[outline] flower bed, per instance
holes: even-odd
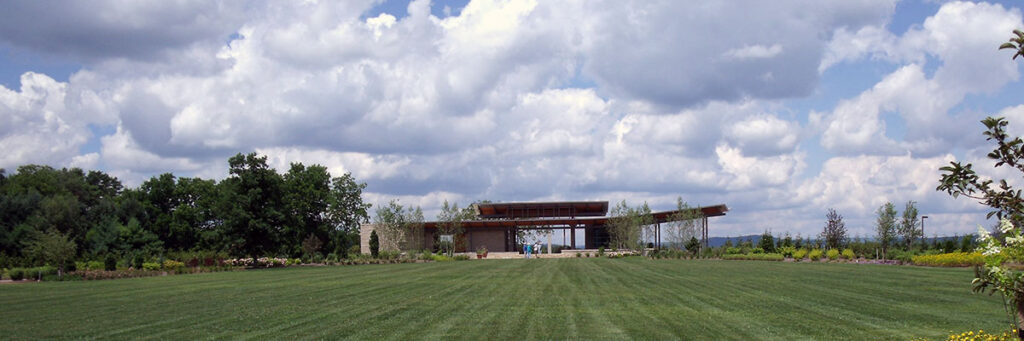
[[[960,267],[979,266],[984,264],[984,256],[978,252],[964,253],[966,252],[955,252],[951,253],[931,255],[921,255],[912,257],[912,263],[916,265],[946,267]]]

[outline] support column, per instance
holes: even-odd
[[[576,237],[576,225],[572,225],[571,228],[570,233],[571,243],[571,247],[572,249],[576,249],[576,242],[575,244]]]
[[[660,222],[657,223],[656,238],[656,247],[660,249],[662,247],[661,242],[661,235]]]
[[[548,229],[547,232],[547,252],[549,255],[552,254],[552,232],[554,232],[550,229]]]

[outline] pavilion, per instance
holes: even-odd
[[[528,230],[544,230],[550,234],[559,230],[568,238],[570,248],[576,249],[576,234],[581,231],[584,235],[584,249],[595,249],[599,247],[608,247],[609,239],[607,228],[610,217],[607,216],[609,205],[608,201],[564,201],[560,202],[532,202],[482,203],[473,205],[476,212],[476,220],[461,221],[462,234],[454,241],[456,252],[470,251],[483,247],[495,252],[518,252],[517,237],[519,231]],[[692,210],[699,211],[698,232],[701,245],[707,247],[708,235],[708,217],[724,216],[728,210],[727,205],[720,204],[712,206],[693,208]],[[680,210],[652,212],[652,223],[655,227],[655,243],[661,245],[661,224],[673,221]],[[439,237],[438,228],[444,222],[431,221],[423,223],[423,249],[433,249],[435,241]],[[364,224],[360,230],[362,253],[369,253],[369,237],[374,228],[373,224]]]

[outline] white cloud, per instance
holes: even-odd
[[[12,91],[0,85],[0,151],[0,168],[13,168],[27,163],[58,164],[68,163],[79,154],[79,148],[86,143],[91,134],[86,126],[87,122],[80,120],[68,112],[66,104],[67,84],[59,82],[45,75],[31,72],[21,76],[21,91]]]
[[[782,45],[778,44],[773,44],[770,46],[761,45],[747,45],[741,48],[737,48],[726,51],[724,55],[730,57],[738,59],[750,59],[771,58],[780,54],[783,50]]]
[[[962,102],[967,95],[991,92],[1018,78],[1017,66],[995,48],[1007,33],[1022,23],[1019,10],[1007,10],[998,5],[952,2],[943,5],[935,15],[927,19],[922,27],[914,27],[897,40],[888,33],[881,33],[876,29],[861,29],[853,39],[841,30],[830,45],[835,48],[823,62],[823,67],[848,59],[855,60],[869,54],[891,61],[916,61],[898,69],[886,76],[872,88],[852,99],[840,101],[829,117],[824,118],[823,146],[832,151],[847,155],[862,153],[885,155],[901,154],[908,151],[926,156],[934,156],[948,151],[963,138],[958,132],[965,123],[964,119],[951,115],[950,110]],[[892,140],[882,119],[884,115],[898,115],[906,124],[906,132],[901,141]],[[937,57],[941,63],[930,78],[922,62],[925,55]],[[853,44],[843,44],[850,39]]]

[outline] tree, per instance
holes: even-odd
[[[826,249],[836,249],[841,248],[847,243],[847,231],[842,216],[837,213],[835,209],[829,208],[826,215],[827,221],[822,233],[821,237],[825,242]]]
[[[377,231],[373,230],[371,233],[369,240],[369,246],[371,255],[374,259],[378,256],[380,247],[379,237]]]
[[[292,163],[290,169],[283,177],[285,211],[287,219],[287,223],[281,247],[285,252],[294,255],[300,251],[306,257],[312,257],[311,253],[306,249],[305,240],[311,236],[319,242],[329,238],[333,228],[329,222],[328,209],[330,205],[331,179],[330,175],[325,167],[319,165],[305,166],[301,163]],[[321,250],[318,246],[314,252]],[[303,245],[298,245],[301,240]]]
[[[889,247],[895,239],[897,231],[896,226],[896,217],[897,213],[892,202],[887,202],[878,208],[876,212],[877,216],[876,223],[876,239],[878,242],[882,252],[882,258],[887,259],[887,252]]]
[[[975,267],[975,277],[972,282],[972,291],[979,292],[1000,293],[1009,307],[1008,311],[1015,322],[1018,338],[1024,341],[1024,272],[1004,265],[1009,262],[1018,263],[1024,262],[1024,235],[1021,230],[1021,225],[1024,221],[1024,198],[1020,189],[1016,189],[1004,179],[995,182],[991,179],[984,179],[975,172],[971,164],[965,164],[955,161],[939,169],[943,172],[936,190],[945,192],[955,198],[962,196],[976,200],[992,209],[986,217],[997,216],[1000,221],[996,231],[1002,238],[997,238],[980,226],[977,238],[978,250],[982,252],[985,262],[984,267]],[[1011,137],[1006,128],[1009,122],[1002,118],[988,117],[980,122],[987,128],[983,135],[987,141],[993,141],[996,145],[995,149],[986,156],[995,161],[994,168],[1007,166],[1024,174],[1024,141],[1019,137]],[[1024,56],[1024,31],[1014,30],[1009,42],[1002,44],[998,49],[1011,49],[1016,50],[1011,60]]]
[[[246,155],[238,154],[229,159],[229,177],[222,181],[222,194],[220,202],[221,209],[219,213],[224,220],[225,235],[223,236],[230,252],[255,258],[275,251],[282,233],[284,224],[282,182],[281,176],[267,165],[265,156],[260,158],[255,152]]]
[[[919,228],[918,213],[915,201],[908,201],[906,205],[899,225],[898,232],[902,239],[906,250],[910,250],[914,241],[923,236],[923,231]]]
[[[679,197],[677,197],[677,203],[676,212],[671,215],[666,231],[670,244],[678,247],[682,247],[696,236],[699,223],[704,216],[700,210],[691,207]],[[690,249],[690,246],[685,246],[688,251],[696,253],[699,250]]]
[[[761,236],[759,240],[758,247],[762,249],[766,253],[775,253],[775,247],[774,238],[770,231],[765,230]]]
[[[445,241],[441,241],[439,246],[441,250],[451,257],[455,247],[455,242],[459,240],[464,231],[462,227],[462,221],[471,219],[469,210],[464,210],[459,208],[457,203],[449,204],[446,199],[443,204],[442,209],[438,214],[437,218],[439,223],[437,233],[443,235],[449,235],[453,237],[452,242]]]
[[[25,253],[45,262],[56,266],[58,270],[58,277],[62,276],[66,264],[74,259],[76,252],[76,245],[73,241],[69,240],[68,235],[51,228],[46,233],[38,233],[31,241],[27,243]]]
[[[630,208],[624,200],[611,209],[611,217],[608,221],[608,232],[612,246],[619,249],[628,249],[643,252],[644,233],[645,227],[651,225],[652,221],[649,208],[646,203],[637,208]]]
[[[346,251],[351,245],[358,245],[358,233],[360,226],[370,220],[369,213],[372,204],[362,202],[362,190],[366,188],[366,183],[357,183],[351,173],[346,173],[341,176],[332,178],[328,214],[333,233],[330,243],[336,252],[340,253]]]
[[[381,249],[393,251],[418,249],[423,247],[423,218],[422,211],[418,206],[414,209],[405,207],[399,204],[397,200],[392,200],[385,206],[379,207],[376,212],[373,222],[375,226],[375,231],[379,231]]]
[[[308,257],[311,259],[316,252],[320,250],[322,242],[315,234],[311,233],[302,241],[302,245],[301,245],[304,257]]]

